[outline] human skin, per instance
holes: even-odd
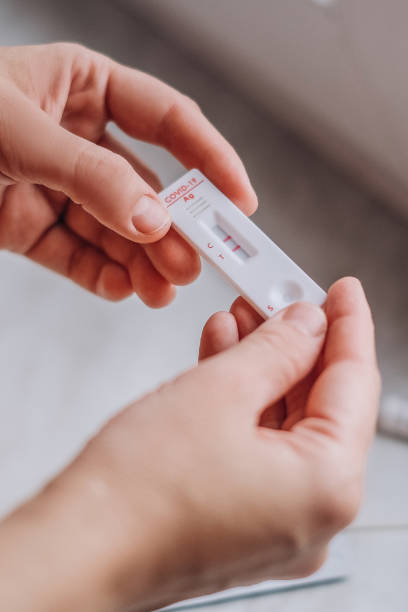
[[[75,461],[34,497],[0,523],[0,607],[9,612],[117,612],[130,609],[144,611],[199,593],[265,578],[286,578],[309,574],[324,560],[329,539],[352,520],[360,503],[366,454],[374,428],[379,388],[371,315],[360,284],[348,278],[331,287],[324,311],[307,303],[293,306],[265,323],[239,298],[228,313],[216,313],[203,330],[199,365],[120,412],[86,447]],[[188,167],[198,167],[248,215],[256,208],[256,198],[238,156],[188,98],[150,77],[76,45],[60,45],[0,49],[0,248],[23,254],[108,299],[121,299],[135,291],[150,307],[165,306],[174,296],[174,285],[190,282],[199,272],[199,257],[169,226],[169,220],[156,195],[159,184],[153,172],[105,132],[111,118],[132,136],[165,146]]]
[[[361,285],[354,279],[341,279],[329,291],[325,311],[310,304],[295,304],[264,323],[240,298],[228,313],[216,313],[204,328],[200,350],[201,364],[120,412],[85,448],[75,461],[41,492],[0,524],[0,587],[3,609],[15,612],[94,612],[147,611],[190,596],[256,580],[305,576],[317,569],[325,558],[329,539],[353,520],[361,500],[367,452],[373,434],[380,383],[375,354],[373,324]]]
[[[202,114],[195,102],[152,76],[118,64],[109,58],[75,44],[59,43],[30,47],[0,47],[0,247],[21,254],[66,276],[81,286],[107,299],[119,300],[135,292],[150,307],[166,306],[175,296],[174,286],[191,282],[201,270],[198,256],[170,226],[169,214],[156,195],[161,184],[153,171],[109,134],[106,128],[109,121],[113,121],[132,137],[165,147],[188,168],[198,167],[247,214],[255,212],[257,200],[242,163],[233,149]]]

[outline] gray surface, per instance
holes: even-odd
[[[227,603],[221,606],[208,606],[198,609],[203,612],[324,612],[374,612],[378,611],[407,612],[408,588],[406,578],[408,567],[407,557],[408,531],[401,532],[381,531],[380,532],[356,533],[349,536],[353,555],[354,575],[347,581],[302,589],[234,602]]]
[[[408,137],[406,59],[408,52],[406,29],[408,6],[406,0],[272,0],[207,0],[203,2],[187,0],[119,0],[146,13],[151,20],[171,31],[186,48],[191,49],[230,80],[257,100],[262,107],[283,117],[334,159],[339,160],[357,176],[395,202],[401,213],[408,214],[406,159]]]
[[[257,108],[181,53],[153,31],[105,2],[71,2],[60,5],[56,1],[3,0],[0,9],[0,34],[3,45],[74,38],[165,79],[196,98],[204,110],[242,154],[262,203],[255,219],[301,266],[325,286],[342,274],[356,274],[363,280],[375,313],[385,389],[408,396],[407,370],[408,356],[408,227],[381,203],[373,201]],[[217,309],[227,307],[235,294],[208,269],[194,285],[181,289],[175,303],[164,311],[149,311],[134,298],[114,306],[86,294],[64,280],[17,257],[1,253],[0,260],[1,291],[0,296],[0,483],[0,511],[4,512],[35,489],[66,462],[107,417],[131,399],[194,362],[200,330],[207,316]],[[359,531],[350,533],[355,559],[354,578],[347,583],[223,605],[222,611],[265,610],[275,609],[302,612],[313,610],[405,610],[407,598],[408,540],[408,488],[406,484],[408,445],[378,437],[370,458],[366,501],[356,524]],[[135,147],[154,165],[165,183],[176,176],[181,168],[168,155],[136,142]]]

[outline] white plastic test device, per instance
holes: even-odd
[[[170,211],[175,229],[208,261],[216,267],[264,319],[272,316],[281,309],[296,301],[303,300],[322,305],[326,298],[326,293],[307,275],[271,240],[198,170],[193,169],[159,193],[162,201]]]

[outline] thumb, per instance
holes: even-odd
[[[310,303],[295,303],[264,323],[242,341],[224,352],[206,360],[196,370],[196,375],[200,377],[200,383],[206,390],[206,396],[211,393],[211,405],[217,405],[219,410],[220,403],[229,406],[235,411],[240,407],[246,411],[260,410],[282,398],[286,393],[309,373],[315,364],[323,345],[327,324],[326,317],[322,309]]]
[[[0,126],[0,141],[7,154],[0,155],[1,165],[0,170],[14,180],[27,180],[63,192],[75,202],[79,204],[103,224],[116,232],[133,241],[142,242],[152,242],[162,237],[170,227],[170,216],[155,192],[134,170],[124,158],[83,138],[76,136],[60,126],[48,115],[29,100],[18,90],[13,91],[7,90],[6,103],[10,108],[4,115],[8,124],[4,130]],[[4,148],[4,136],[9,143]]]

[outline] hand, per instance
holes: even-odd
[[[343,279],[330,289],[326,306],[327,320],[321,308],[299,303],[276,315],[238,343],[238,339],[260,324],[256,315],[239,300],[230,313],[220,313],[211,318],[203,332],[201,357],[224,351],[206,359],[196,368],[140,400],[115,418],[87,447],[77,460],[37,497],[5,521],[0,530],[0,577],[4,609],[31,612],[82,610],[100,612],[124,610],[148,610],[196,594],[256,580],[298,577],[312,572],[323,562],[330,538],[352,520],[360,504],[367,450],[374,430],[379,389],[372,320],[361,286],[355,279]]]
[[[109,299],[119,300],[135,291],[147,305],[154,307],[166,305],[174,296],[174,284],[186,284],[196,277],[200,269],[199,256],[171,229],[168,211],[161,203],[156,193],[161,187],[156,175],[106,131],[107,123],[112,120],[133,137],[165,147],[186,166],[199,168],[248,215],[256,209],[256,198],[241,162],[232,148],[206,119],[193,101],[151,76],[116,63],[107,57],[73,44],[55,44],[46,46],[0,48],[0,247],[22,254],[66,276],[87,289]]]

